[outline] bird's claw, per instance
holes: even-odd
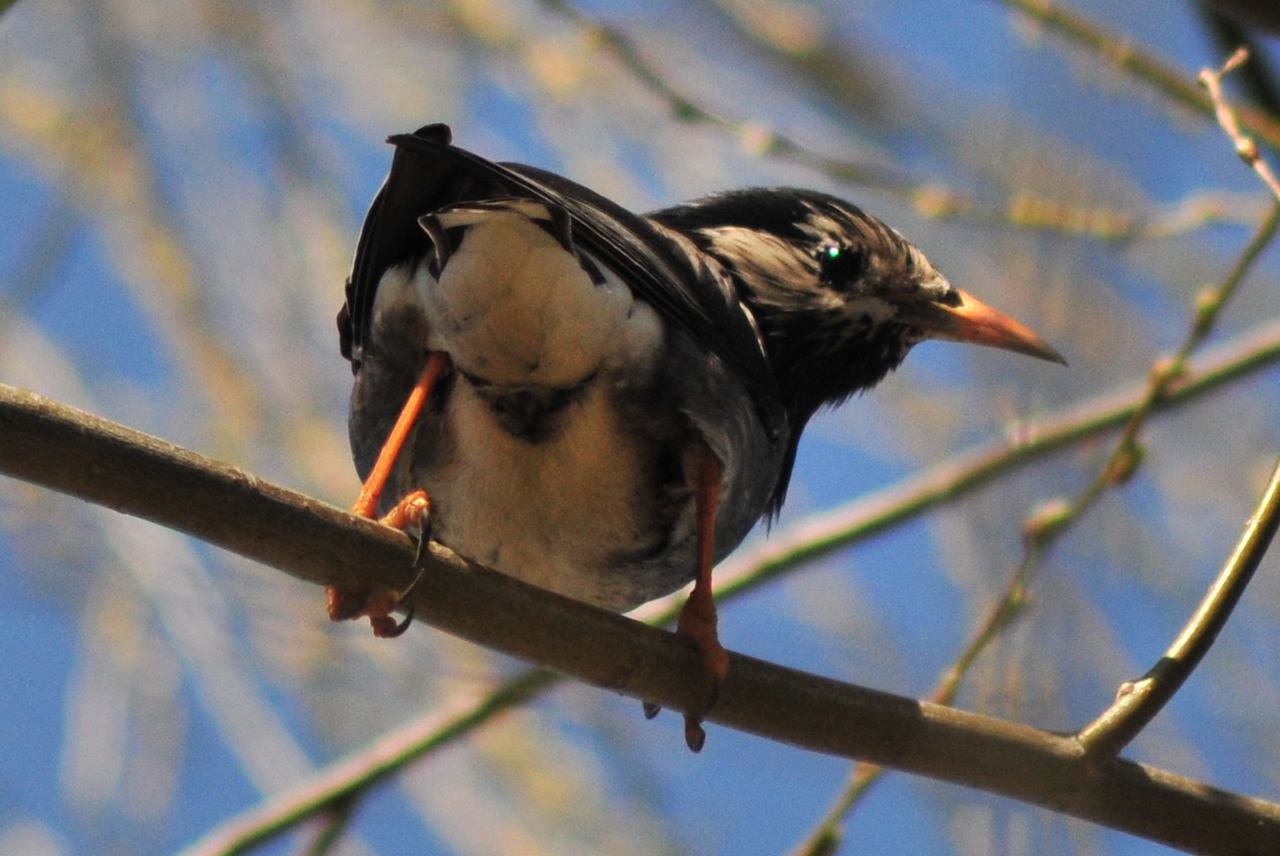
[[[686,744],[692,752],[699,753],[705,744],[706,734],[702,724],[703,718],[718,702],[728,668],[728,654],[719,641],[713,611],[709,622],[701,605],[690,606],[688,601],[681,613],[677,629],[678,634],[689,638],[698,650],[706,673],[708,692],[705,703],[696,710],[683,713]],[[661,705],[646,701],[642,703],[645,719],[654,719],[661,711]]]
[[[691,639],[700,653],[707,680],[708,697],[700,709],[684,713],[686,742],[691,752],[700,752],[705,742],[706,736],[701,724],[703,717],[717,704],[728,670],[729,661],[727,652],[719,641],[714,601],[706,590],[696,588],[680,613],[676,632]]]
[[[431,532],[430,502],[425,491],[418,490],[407,495],[378,522],[402,531],[411,527],[417,528],[419,532],[413,566],[416,573],[409,585],[401,592],[386,590],[379,592],[345,589],[331,586],[326,588],[328,612],[331,620],[338,621],[368,616],[374,635],[379,638],[395,638],[401,636],[413,622],[414,611],[410,601],[414,592],[425,576],[426,568],[424,560],[427,555]],[[392,612],[405,609],[405,617],[397,622],[392,616]]]
[[[687,713],[684,716],[686,745],[694,754],[699,753],[705,744],[706,734],[701,724],[701,716]]]
[[[416,490],[401,498],[393,508],[378,521],[384,525],[402,531],[412,527],[418,528],[421,534],[419,544],[430,539],[431,505],[428,496],[424,490]]]

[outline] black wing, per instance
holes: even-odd
[[[726,363],[743,380],[771,437],[785,436],[786,418],[774,375],[754,325],[733,293],[727,293],[713,276],[695,266],[686,253],[645,220],[591,190],[550,172],[517,164],[498,164],[451,145],[451,133],[448,126],[434,123],[410,135],[395,135],[388,140],[397,147],[388,177],[372,203],[360,236],[343,307],[338,319],[343,354],[358,369],[369,330],[377,285],[387,268],[427,255],[431,241],[417,223],[419,217],[453,203],[503,197],[528,198],[560,206],[570,214],[575,242],[601,260],[630,285],[636,295]]]

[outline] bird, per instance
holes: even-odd
[[[365,218],[338,318],[340,349],[354,372],[348,428],[355,466],[365,484],[351,512],[440,541],[465,557],[544,589],[620,613],[694,582],[676,626],[698,649],[707,679],[706,703],[684,713],[686,742],[696,753],[706,739],[700,721],[712,706],[729,667],[718,636],[711,570],[763,519],[774,521],[783,505],[803,429],[814,414],[875,386],[922,340],[941,339],[984,345],[1064,364],[1062,356],[1032,331],[955,287],[901,234],[854,205],[821,192],[792,188],[740,188],[640,216],[570,179],[532,166],[492,161],[453,145],[449,126],[436,123],[387,139],[395,148],[390,169]],[[379,636],[398,636],[412,619],[405,592],[329,588],[328,607],[333,620],[368,616]]]

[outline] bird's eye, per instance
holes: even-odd
[[[856,280],[865,272],[867,265],[866,255],[862,252],[849,247],[837,245],[829,245],[820,250],[818,259],[823,280],[834,285],[844,285]]]

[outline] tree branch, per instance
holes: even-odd
[[[1127,683],[1121,687],[1115,703],[1077,735],[1086,752],[1095,757],[1111,757],[1123,750],[1160,711],[1191,674],[1215,641],[1264,556],[1280,524],[1280,463],[1278,459],[1267,488],[1246,525],[1240,540],[1198,609],[1180,635],[1156,664],[1139,681]]]
[[[893,486],[858,499],[832,511],[813,514],[777,532],[756,547],[740,551],[716,569],[716,596],[722,603],[757,588],[815,558],[857,542],[979,488],[999,476],[1123,424],[1146,397],[1146,384],[1133,384],[1078,403],[1065,410],[1017,427],[1010,438],[989,443],[940,463]],[[465,735],[489,718],[553,686],[557,679],[550,672],[536,668],[505,683],[450,718],[434,713],[396,729],[287,793],[226,822],[183,852],[182,856],[232,856],[287,829],[330,804],[371,786],[405,765]],[[1203,352],[1157,406],[1159,410],[1173,409],[1280,361],[1280,322],[1271,322]],[[853,802],[883,768],[864,763],[857,766],[850,792],[838,800],[822,830],[840,822],[846,797]],[[678,598],[668,598],[641,609],[646,621],[659,627],[670,623],[681,605]],[[946,693],[960,678],[954,669],[949,671],[931,701],[948,704]]]
[[[1118,759],[1095,770],[1074,739],[987,717],[886,694],[732,654],[729,675],[710,721],[814,751],[873,762],[1023,800],[1199,854],[1280,852],[1280,805],[1223,791],[1162,771]],[[310,581],[329,585],[402,587],[411,577],[412,547],[407,536],[177,447],[15,388],[0,386],[0,471],[169,526]],[[420,619],[440,629],[610,690],[682,711],[699,706],[704,689],[701,663],[692,645],[670,633],[543,591],[461,559],[446,548],[432,544],[429,570],[413,600]]]
[[[1198,609],[1162,658],[1139,680],[1122,685],[1113,704],[1078,734],[1079,741],[1092,758],[1114,757],[1125,748],[1174,696],[1210,649],[1265,555],[1280,522],[1280,463],[1278,459],[1267,487],[1236,546]],[[1233,141],[1237,152],[1276,196],[1269,234],[1264,230],[1249,249],[1260,253],[1280,224],[1280,185],[1252,140],[1242,134],[1233,111],[1224,102],[1221,90],[1221,78],[1246,61],[1249,53],[1242,47],[1226,62],[1220,71],[1202,70],[1199,80],[1210,92],[1221,127]],[[1226,294],[1215,295],[1211,302],[1219,307]],[[1243,268],[1251,253],[1245,252],[1239,270]]]
[[[1215,115],[1219,125],[1232,141],[1238,156],[1254,171],[1276,198],[1280,201],[1280,184],[1267,162],[1262,158],[1255,141],[1241,130],[1238,114],[1239,108],[1232,109],[1226,102],[1221,89],[1222,78],[1249,60],[1249,51],[1242,46],[1229,58],[1220,70],[1202,69],[1197,81],[1208,91],[1214,107]]]
[[[178,856],[237,856],[337,804],[350,803],[365,790],[403,769],[405,765],[468,734],[500,713],[522,704],[556,683],[559,678],[547,669],[531,668],[488,693],[478,702],[467,702],[460,711],[437,712],[387,734],[375,742],[333,763],[289,792],[271,799],[260,806],[222,824],[182,851]]]

